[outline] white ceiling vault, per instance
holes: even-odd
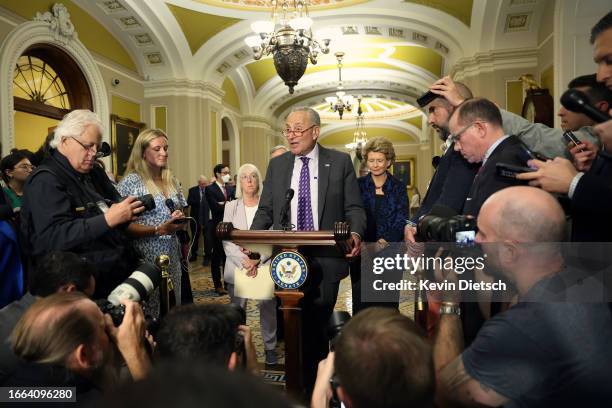
[[[376,107],[368,112],[382,120],[401,120],[420,113],[409,106],[438,77],[449,73],[455,63],[464,58],[492,50],[537,47],[539,22],[552,0],[448,0],[446,8],[436,6],[445,2],[421,0],[331,0],[323,7],[312,6],[310,14],[314,21],[313,30],[332,29],[337,32],[330,45],[331,53],[319,59],[318,68],[309,68],[291,96],[281,80],[271,72],[271,61],[254,62],[251,51],[243,41],[252,34],[250,24],[255,20],[269,19],[270,8],[263,7],[264,1],[246,0],[233,1],[225,0],[73,0],[109,30],[121,42],[131,55],[145,84],[176,79],[205,82],[219,87],[230,77],[238,94],[241,113],[248,116],[283,117],[295,104],[317,106],[325,112],[324,98],[334,94],[338,77],[334,52],[344,51],[343,84],[347,93],[364,96]],[[375,98],[399,102],[408,106],[403,109],[384,103],[376,103]],[[208,22],[220,29],[202,36]]]

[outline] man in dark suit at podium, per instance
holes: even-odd
[[[198,185],[189,189],[187,203],[190,208],[190,214],[197,222],[195,227],[191,223],[191,228],[193,244],[190,251],[191,255],[189,259],[190,262],[196,260],[199,243],[200,233],[204,238],[203,261],[203,266],[207,266],[210,262],[212,251],[212,238],[209,233],[210,231],[209,225],[210,215],[210,209],[206,198],[205,191],[208,184],[208,180],[205,175],[201,175],[198,180]]]
[[[222,241],[218,239],[215,232],[217,224],[223,220],[224,211],[226,202],[234,199],[234,197],[228,189],[226,185],[230,179],[230,171],[228,166],[224,164],[218,164],[214,167],[215,181],[206,187],[205,193],[212,217],[210,224],[213,247],[211,266],[211,273],[215,288],[215,292],[219,295],[224,295],[228,293],[223,287],[221,276],[221,265],[225,265],[225,255],[222,244]]]
[[[298,108],[288,116],[283,134],[287,139],[290,151],[272,159],[269,164],[258,209],[250,230],[281,229],[281,213],[287,190],[291,188],[296,193],[290,205],[291,221],[295,230],[307,231],[318,230],[333,230],[334,222],[343,221],[350,223],[353,248],[347,258],[356,257],[360,251],[361,237],[365,229],[366,217],[364,212],[354,169],[349,155],[323,147],[316,142],[320,131],[320,119],[317,112],[309,108]],[[307,249],[301,251],[309,260],[309,277],[302,289],[305,295],[302,301],[304,382],[307,392],[312,391],[318,363],[327,355],[328,349],[325,328],[336,302],[340,280],[349,274],[349,263],[333,248],[316,248],[316,256]]]

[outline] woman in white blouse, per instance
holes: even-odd
[[[231,222],[236,229],[249,230],[259,204],[260,194],[263,187],[260,171],[252,164],[243,164],[238,171],[237,178],[236,200],[227,202],[225,206],[223,222]],[[224,270],[224,278],[231,302],[242,307],[246,310],[247,299],[235,297],[234,274],[236,268],[251,269],[253,262],[242,252],[240,247],[228,241],[223,241],[226,258]],[[266,356],[266,364],[276,364],[277,359],[275,350],[276,344],[276,330],[277,326],[276,315],[276,303],[275,299],[259,301],[260,321]]]

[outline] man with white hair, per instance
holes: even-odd
[[[122,231],[131,220],[145,209],[135,197],[121,198],[102,169],[96,165],[95,159],[101,143],[103,126],[97,115],[90,110],[73,110],[64,117],[55,130],[53,139],[50,143],[49,155],[28,179],[25,186],[21,218],[22,245],[30,260],[35,263],[37,258],[53,250],[70,251],[85,257],[95,265],[98,273],[95,297],[104,297],[130,274],[138,264],[137,256],[131,250]]]
[[[272,159],[281,155],[287,152],[288,152],[288,148],[284,145],[276,145],[278,146],[274,146],[270,151],[270,159]]]

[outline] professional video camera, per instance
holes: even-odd
[[[111,315],[114,325],[118,327],[122,323],[125,313],[125,306],[119,302],[123,300],[130,300],[135,302],[139,302],[147,300],[152,291],[158,286],[161,280],[161,269],[157,266],[151,263],[145,262],[140,265],[127,279],[113,290],[106,299],[99,299],[96,302],[102,313]],[[146,309],[145,314],[148,329],[155,324],[155,319],[146,315]]]

